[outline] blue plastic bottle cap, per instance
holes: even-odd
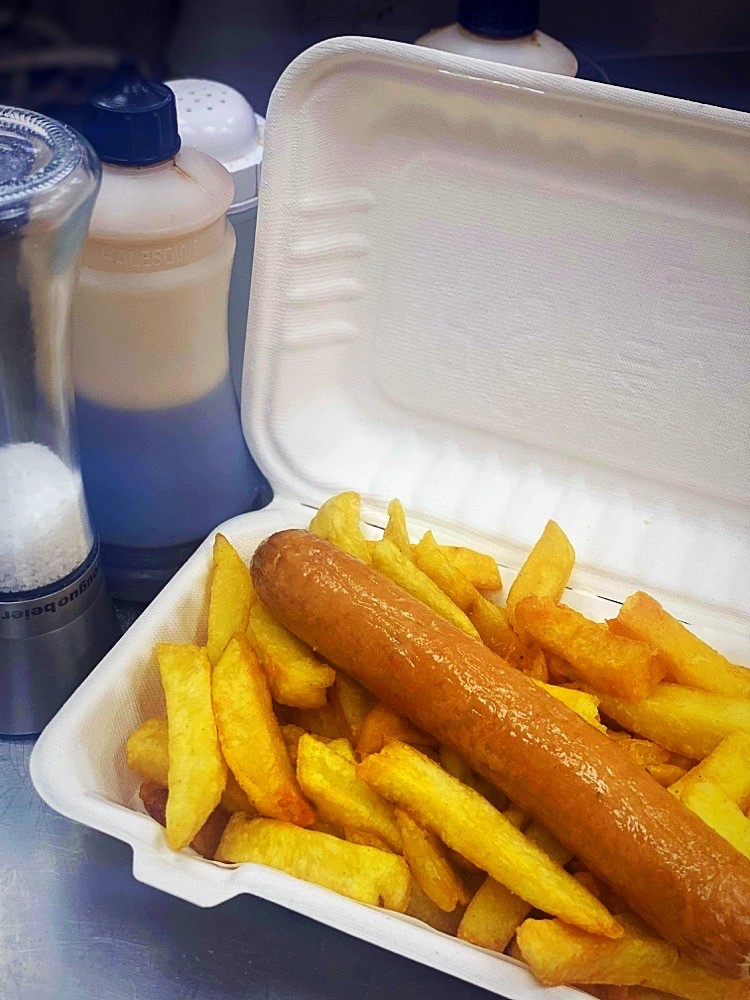
[[[175,96],[164,84],[149,82],[140,75],[134,65],[124,62],[106,84],[87,104],[79,127],[104,163],[131,166],[147,166],[170,159],[179,151],[181,144],[178,128]]]
[[[460,0],[457,20],[466,30],[491,37],[502,38],[518,37],[530,34],[538,28],[540,0]]]

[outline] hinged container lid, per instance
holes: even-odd
[[[323,43],[303,54],[282,76],[269,107],[243,396],[243,422],[253,452],[279,493],[314,502],[345,486],[380,500],[399,495],[407,507],[499,537],[507,560],[518,563],[550,516],[561,522],[578,552],[576,584],[617,599],[641,586],[684,617],[746,633],[750,602],[750,115],[369,39],[343,38]]]

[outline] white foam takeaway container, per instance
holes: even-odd
[[[633,589],[645,588],[733,659],[750,661],[750,115],[495,65],[394,43],[345,37],[306,51],[285,73],[273,94],[268,119],[242,406],[246,437],[278,494],[270,508],[236,518],[220,528],[246,558],[266,535],[283,527],[308,525],[313,506],[340,488],[359,489],[367,499],[366,520],[382,527],[387,498],[402,498],[416,534],[431,524],[442,541],[466,540],[495,554],[507,583],[550,516],[561,522],[579,555],[566,601],[602,619]],[[50,723],[32,754],[32,776],[39,794],[58,812],[131,844],[135,878],[199,905],[212,906],[240,893],[251,893],[514,1000],[580,998],[575,988],[542,989],[519,964],[438,933],[406,917],[365,906],[261,866],[224,867],[168,848],[161,828],[133,806],[138,783],[125,765],[125,739],[142,720],[165,710],[152,650],[156,641],[202,641],[212,539],[207,540]]]

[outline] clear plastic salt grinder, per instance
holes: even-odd
[[[99,547],[89,521],[78,463],[68,321],[81,250],[99,183],[99,163],[89,147],[67,126],[28,111],[0,106],[0,735],[37,734],[117,639],[118,631],[99,568]]]

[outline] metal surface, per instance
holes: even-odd
[[[212,909],[201,909],[136,882],[132,875],[130,850],[126,845],[61,817],[44,805],[32,788],[27,768],[33,740],[0,740],[0,1000],[237,1000],[247,998],[280,1000],[481,1000],[487,993],[354,939],[264,901],[244,896]],[[117,609],[122,626],[130,625],[141,608],[120,604]]]

